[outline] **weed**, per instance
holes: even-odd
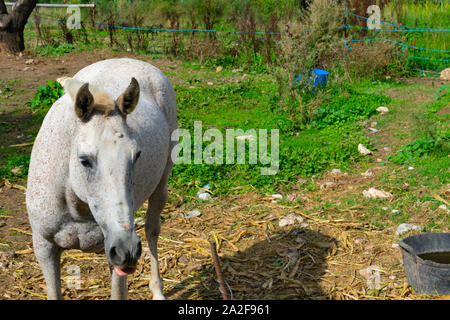
[[[387,159],[394,163],[401,164],[410,163],[425,155],[430,153],[443,146],[443,142],[448,141],[450,137],[441,135],[435,136],[429,135],[408,143],[402,148],[393,155],[387,157]]]
[[[13,180],[16,180],[20,178],[26,178],[28,174],[28,170],[30,158],[29,154],[24,155],[17,155],[12,157],[7,161],[6,165],[0,167],[0,178],[5,178]],[[18,172],[14,174],[11,170],[19,168]]]
[[[342,92],[337,88],[333,88],[328,94],[322,98],[324,101],[315,111],[312,121],[313,124],[319,127],[323,127],[331,125],[336,125],[351,121],[354,122],[368,118],[374,114],[380,105],[384,105],[390,102],[390,98],[379,94],[377,95],[364,93],[360,93],[351,89],[347,89]]]
[[[47,84],[48,85],[40,86],[33,99],[30,100],[29,103],[31,110],[35,110],[38,109],[47,111],[53,104],[57,100],[64,94],[64,90],[62,86],[58,82],[49,80]]]

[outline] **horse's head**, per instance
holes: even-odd
[[[133,183],[134,175],[134,166],[141,153],[126,122],[127,115],[134,111],[138,102],[140,90],[137,80],[132,78],[131,83],[124,93],[115,100],[99,89],[86,83],[73,79],[66,81],[65,88],[74,101],[74,112],[81,121],[75,134],[70,161],[70,179],[71,187],[79,198],[88,205],[93,216],[103,232],[105,240],[105,250],[108,261],[113,265],[116,273],[121,276],[134,272],[138,260],[141,254],[141,243],[134,229]]]

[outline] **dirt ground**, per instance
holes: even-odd
[[[376,181],[376,177],[383,173],[384,167],[373,167],[374,175],[365,179],[360,173],[338,174],[329,173],[313,183],[320,185],[327,181],[334,181],[333,186],[307,192],[302,186],[305,182],[299,180],[299,186],[288,195],[290,203],[274,201],[273,197],[249,193],[229,196],[212,201],[196,202],[196,208],[202,212],[201,216],[187,219],[182,216],[192,209],[191,199],[183,199],[174,205],[166,207],[163,213],[162,230],[159,242],[159,257],[161,274],[164,280],[164,293],[168,299],[221,299],[210,253],[209,241],[216,241],[224,276],[235,299],[418,299],[431,297],[416,294],[407,284],[394,228],[380,230],[356,218],[368,209],[358,204],[343,209],[338,206],[316,209],[328,201],[337,202],[347,195],[361,195],[362,190]],[[0,185],[0,299],[42,299],[46,297],[45,282],[32,250],[31,233],[26,211],[24,185],[2,181]],[[62,58],[53,58],[0,56],[0,74],[2,79],[21,80],[17,85],[28,101],[36,90],[49,79],[72,75],[85,66],[111,56],[107,50],[66,55]],[[64,299],[109,299],[110,275],[104,254],[86,254],[75,249],[62,253],[62,285]],[[129,299],[151,299],[148,283],[150,274],[148,245],[143,240],[143,253],[136,273],[128,279]],[[380,266],[381,290],[369,290],[367,275],[359,271],[372,265]],[[68,270],[72,265],[81,269],[80,288],[70,287],[71,275]],[[163,71],[176,67],[178,62],[164,59],[150,61]],[[0,141],[2,145],[27,142],[26,138],[18,136],[19,131],[13,131],[5,141]],[[295,214],[298,218],[295,224],[280,228],[278,222],[290,214]],[[139,236],[145,239],[142,218],[137,218],[136,225]],[[14,110],[25,107],[18,100],[5,107]],[[3,110],[2,121],[8,121],[9,109]],[[382,157],[386,151],[380,150],[373,158]],[[390,199],[384,205],[390,206]]]

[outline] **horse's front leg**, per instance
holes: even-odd
[[[167,200],[167,180],[163,178],[163,179],[159,184],[156,189],[150,197],[148,203],[148,209],[146,215],[145,230],[150,252],[150,256],[151,278],[149,286],[152,292],[154,300],[164,300],[165,298],[162,291],[163,283],[159,271],[157,248],[157,243],[160,232],[160,214],[164,207]]]
[[[60,277],[60,260],[62,249],[55,244],[47,240],[41,236],[37,234],[33,233],[33,246],[36,257],[41,268],[43,272],[46,283],[47,289],[47,300],[55,300],[62,299]]]
[[[110,265],[111,277],[111,300],[126,300],[128,291],[127,286],[127,276],[119,276],[114,272],[113,267],[114,266]]]

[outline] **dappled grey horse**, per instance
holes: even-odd
[[[160,231],[160,214],[167,200],[167,181],[173,166],[171,152],[176,150],[177,113],[175,95],[171,84],[159,69],[147,63],[131,59],[111,59],[95,63],[81,70],[64,84],[66,94],[56,101],[46,116],[34,143],[30,163],[26,196],[27,209],[32,230],[34,252],[44,274],[49,299],[61,299],[60,260],[61,252],[65,249],[80,249],[87,252],[100,252],[104,249],[112,274],[111,299],[125,299],[127,295],[126,278],[136,270],[137,262],[141,254],[141,243],[134,228],[134,212],[148,199],[149,203],[146,215],[145,230],[150,250],[151,281],[150,286],[154,299],[164,299],[157,257],[157,241]]]

